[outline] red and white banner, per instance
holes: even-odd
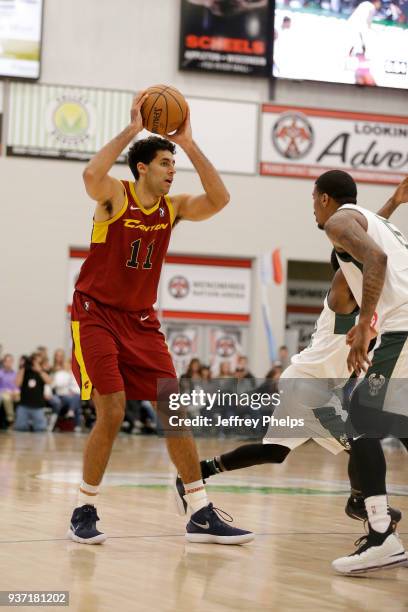
[[[166,339],[178,377],[185,373],[192,358],[198,355],[198,327],[193,327],[169,325],[166,331]]]
[[[159,302],[165,318],[175,318],[213,320],[249,321],[251,301],[251,260],[170,255],[166,259],[162,274],[159,295]]]
[[[237,364],[238,357],[245,354],[242,345],[242,330],[228,326],[218,326],[210,329],[210,359],[212,375],[216,378],[225,376],[226,373],[221,371],[221,364],[228,363],[230,374],[232,376]]]
[[[315,178],[329,169],[342,169],[351,173],[358,182],[386,184],[398,184],[408,173],[408,117],[294,107],[263,104],[262,109],[262,139],[260,173],[264,175],[287,176],[301,178]]]

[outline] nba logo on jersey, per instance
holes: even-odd
[[[90,302],[89,301],[85,301],[84,303],[84,307],[86,311],[89,311],[90,306]]]
[[[164,217],[165,213],[165,211],[163,207],[160,207],[159,210],[160,217]]]

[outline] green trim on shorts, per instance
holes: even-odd
[[[366,374],[366,378],[375,372],[378,376],[382,375],[387,379],[391,378],[396,365],[405,343],[408,338],[408,332],[389,332],[381,335],[381,343],[375,350],[373,355],[372,364]]]
[[[338,334],[345,335],[352,329],[352,327],[356,325],[356,318],[359,311],[348,314],[335,314],[334,334]]]
[[[389,384],[396,365],[404,346],[408,338],[408,332],[389,332],[381,335],[381,343],[375,350],[373,355],[372,364],[368,370],[361,384],[356,388],[359,395],[359,402],[361,406],[381,410],[383,409]]]

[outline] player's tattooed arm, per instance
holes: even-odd
[[[192,134],[189,111],[185,121],[174,135],[169,136],[169,139],[181,146],[190,159],[200,178],[204,191],[201,195],[195,196],[186,194],[178,195],[172,198],[176,219],[182,219],[194,221],[201,221],[209,218],[217,213],[229,203],[230,196],[219,174],[213,165],[203,153],[193,139]]]
[[[371,322],[384,285],[387,262],[387,256],[377,244],[367,233],[363,225],[364,218],[358,213],[343,211],[332,216],[325,224],[325,232],[337,250],[346,252],[363,265],[363,276],[362,299],[358,325],[353,329],[353,333],[350,337],[351,347],[347,362],[350,371],[355,370],[359,373],[371,364],[368,354],[368,346],[372,336]]]
[[[118,157],[127,146],[143,128],[142,118],[140,109],[147,96],[143,90],[134,97],[130,113],[130,123],[125,129],[102,148],[88,163],[83,173],[83,179],[87,193],[92,199],[97,201],[94,219],[98,222],[106,220],[116,215],[123,206],[125,195],[124,188],[121,182],[108,174]]]
[[[406,177],[398,186],[393,194],[387,201],[377,214],[385,219],[389,219],[395,210],[403,203],[408,203],[408,177]]]

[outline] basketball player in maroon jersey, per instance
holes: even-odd
[[[202,221],[221,211],[229,200],[229,195],[218,173],[193,140],[189,115],[171,139],[185,151],[200,177],[204,192],[199,196],[179,195],[169,198],[168,194],[176,173],[174,160],[175,144],[158,136],[136,141],[129,150],[128,163],[136,182],[119,181],[108,173],[122,152],[143,128],[140,108],[148,96],[142,91],[133,99],[130,124],[91,159],[83,174],[87,194],[96,202],[90,250],[76,283],[72,309],[73,370],[81,389],[83,399],[93,398],[96,408],[97,418],[84,451],[83,479],[79,491],[77,507],[72,516],[69,537],[76,542],[94,544],[103,542],[107,536],[96,529],[97,514],[95,504],[101,481],[109,459],[114,441],[123,421],[126,398],[156,400],[158,379],[176,382],[176,373],[153,306],[156,300],[161,269],[175,220]],[[195,444],[190,432],[184,430],[180,436],[166,435],[168,452],[183,481],[192,515],[187,527],[186,537],[189,541],[231,544],[243,543],[253,539],[253,533],[232,527],[222,520],[207,498]]]

